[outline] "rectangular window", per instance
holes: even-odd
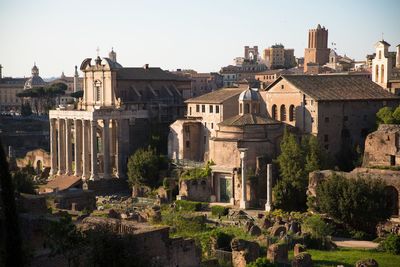
[[[202,112],[205,113],[205,105],[202,105]]]
[[[213,113],[213,105],[209,105],[209,112],[212,113]]]
[[[344,116],[343,119],[343,121],[348,121],[348,116]]]
[[[324,146],[326,150],[329,150],[329,145],[326,145]]]
[[[216,105],[215,109],[216,113],[219,113],[219,105]]]
[[[284,85],[281,85],[281,89],[284,89]]]
[[[196,112],[200,112],[200,105],[196,105]]]
[[[189,107],[189,115],[192,115],[192,107]]]
[[[213,129],[213,123],[211,123],[211,129]]]
[[[330,120],[329,117],[325,117],[325,123],[329,123]]]
[[[325,134],[324,137],[324,142],[328,142],[329,140],[329,136]]]
[[[186,148],[190,148],[190,141],[186,141]]]

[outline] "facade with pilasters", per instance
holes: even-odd
[[[83,96],[76,105],[60,105],[58,109],[49,111],[50,128],[51,176],[74,175],[80,177],[84,180],[94,180],[114,178],[125,178],[128,157],[133,153],[136,148],[133,143],[141,138],[135,133],[135,125],[139,120],[159,121],[174,119],[183,115],[184,111],[184,96],[190,89],[190,80],[170,73],[157,68],[149,68],[147,64],[142,68],[124,68],[113,59],[96,57],[95,61],[89,58],[84,60],[79,69],[84,73],[83,81]]]

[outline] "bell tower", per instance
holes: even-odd
[[[318,23],[317,29],[309,29],[308,42],[308,48],[305,49],[304,62],[304,72],[307,72],[308,67],[306,66],[309,64],[316,64],[322,66],[327,63],[328,63],[330,50],[327,46],[328,44],[328,30],[323,27]]]

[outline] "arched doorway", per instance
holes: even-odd
[[[37,160],[36,163],[35,169],[37,174],[40,174],[42,172],[43,166],[41,160]]]
[[[387,186],[386,188],[385,186],[385,191],[387,207],[388,208],[391,210],[391,214],[395,216],[399,216],[399,201],[398,190],[393,186]]]

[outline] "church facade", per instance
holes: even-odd
[[[80,69],[83,73],[83,96],[74,107],[62,105],[55,110],[51,110],[49,115],[50,123],[50,135],[51,175],[55,176],[72,175],[80,177],[84,180],[94,180],[116,178],[125,178],[128,157],[134,152],[135,148],[132,144],[141,138],[135,132],[135,126],[140,120],[154,121],[171,120],[182,116],[184,112],[184,96],[190,89],[190,80],[174,75],[159,68],[150,68],[147,64],[142,68],[124,68],[114,59],[97,57],[94,61],[89,57],[82,62]]]

